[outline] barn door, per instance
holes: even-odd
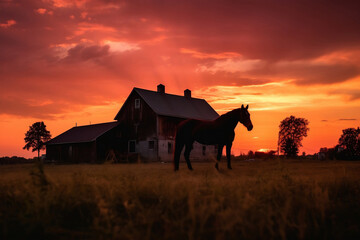
[[[134,140],[130,140],[128,144],[128,152],[131,153],[135,153],[136,151],[136,141]]]
[[[173,146],[172,142],[168,142],[168,154],[172,154],[173,152]]]

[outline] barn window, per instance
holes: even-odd
[[[203,146],[202,149],[202,155],[206,155],[206,146]]]
[[[135,109],[139,109],[140,107],[140,99],[135,99]]]
[[[153,150],[155,145],[155,142],[152,140],[148,142],[148,148],[151,150]]]
[[[134,140],[130,140],[129,143],[129,147],[128,145],[129,149],[129,153],[133,153],[136,152],[136,141]]]
[[[168,154],[171,154],[173,151],[172,143],[170,142],[168,142]]]

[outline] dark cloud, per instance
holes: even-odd
[[[272,76],[280,76],[294,79],[296,84],[303,85],[324,84],[328,84],[342,82],[346,81],[359,75],[360,73],[360,67],[352,64],[322,64],[307,62],[309,63],[292,63],[280,65],[276,65],[272,68],[271,72],[273,72]]]
[[[32,117],[42,119],[53,119],[60,114],[64,112],[64,109],[69,108],[68,104],[63,104],[65,103],[59,104],[49,103],[34,105],[34,104],[22,99],[21,97],[17,98],[7,98],[1,97],[0,102],[0,110],[1,108],[0,114],[12,115],[16,116],[27,117]]]
[[[210,65],[208,62],[205,72],[209,73],[203,75],[209,80],[220,81],[230,85],[253,85],[271,82],[273,78],[284,79],[292,79],[295,84],[302,85],[329,84],[342,82],[357,77],[360,73],[360,66],[350,63],[320,63],[309,61],[283,61],[272,63],[259,64],[246,71],[240,71],[243,66],[241,62],[229,67],[226,66],[226,62],[222,60],[222,64],[218,64],[220,61],[213,61]],[[222,69],[218,67],[217,65],[221,65]],[[236,67],[240,70],[236,71]]]
[[[109,47],[108,45],[102,46],[94,45],[92,46],[78,45],[68,50],[68,56],[63,60],[72,62],[73,61],[87,61],[87,60],[100,58],[108,55],[109,53]]]
[[[353,118],[342,118],[344,119],[339,119],[339,121],[357,121],[357,119]]]
[[[232,73],[224,71],[218,71],[220,72],[212,73],[201,73],[201,77],[203,81],[207,83],[207,85],[220,85],[218,84],[225,85],[239,86],[254,85],[259,85],[267,83],[272,82],[272,80],[261,77],[255,77],[251,78],[243,76],[243,73],[238,72]]]
[[[330,51],[359,45],[360,35],[360,20],[358,13],[359,3],[355,1],[272,1],[267,0],[243,1],[193,1],[160,1],[153,1],[128,1],[123,11],[131,16],[140,16],[158,22],[173,33],[174,42],[181,43],[184,47],[193,48],[206,52],[213,52],[236,51],[249,58],[277,60],[282,59],[303,59],[315,57]]]

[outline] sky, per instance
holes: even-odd
[[[37,154],[23,149],[25,133],[33,122],[44,121],[53,137],[74,126],[112,121],[133,87],[155,90],[157,85],[161,83],[165,85],[167,93],[182,95],[185,88],[192,89],[192,97],[205,98],[218,113],[222,114],[243,104],[248,104],[254,128],[250,133],[243,126],[237,125],[233,151],[235,155],[253,150],[276,149],[280,121],[291,115],[308,119],[310,131],[304,141],[300,152],[315,153],[322,147],[332,147],[336,145],[343,129],[360,126],[360,5],[359,1],[274,0],[221,1],[131,0],[127,1],[103,0],[0,0],[0,156],[16,156],[32,157]]]

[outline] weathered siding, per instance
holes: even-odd
[[[213,160],[215,161],[217,153],[217,151],[214,145],[203,145],[197,142],[194,142],[192,152],[191,150],[190,159],[192,161],[202,161]],[[158,157],[159,161],[162,161],[169,162],[173,161],[174,153],[175,140],[170,139],[166,139],[164,140],[159,140],[158,149]],[[183,155],[185,148],[184,146],[180,159],[181,161],[185,161],[185,159]]]
[[[190,155],[190,156],[191,161],[200,161],[211,160],[215,161],[216,160],[217,150],[216,150],[214,145],[204,145],[197,142],[194,142],[193,149]]]
[[[96,142],[96,158],[97,162],[102,162],[106,160],[110,151],[113,151],[113,153],[117,154],[122,151],[121,146],[122,148],[121,140],[119,134],[119,132],[121,128],[120,126],[117,126],[96,139],[95,144]]]
[[[175,141],[172,139],[161,139],[163,140],[159,140],[158,147],[158,151],[159,161],[170,162],[168,161],[173,161],[174,151],[174,145]]]
[[[137,93],[133,91],[128,98],[121,109],[120,115],[117,119],[123,126],[123,133],[127,139],[135,139],[138,141],[142,141],[147,139],[150,137],[156,137],[156,115],[154,112],[146,103]],[[139,101],[139,108],[135,108],[135,101],[137,98]]]
[[[119,144],[121,144],[121,153],[126,159],[130,161],[138,155],[140,155],[142,161],[157,161],[157,117],[153,110],[148,105],[136,92],[132,92],[124,104],[117,119],[120,123],[120,130],[121,140]],[[149,148],[149,141],[153,141],[153,145],[150,144],[154,148]],[[136,150],[133,152],[130,150]],[[133,149],[133,144],[135,144]]]
[[[83,162],[92,162],[92,163],[105,161],[108,154],[111,149],[115,153],[120,152],[121,144],[121,140],[118,136],[119,127],[114,127],[116,128],[112,129],[96,139],[96,140],[91,142],[77,143],[51,144],[46,145],[46,152],[47,160],[52,160],[60,162],[78,163]]]
[[[47,160],[53,160],[59,162],[79,163],[82,162],[97,162],[96,153],[96,145],[94,141],[89,143],[77,143],[59,144],[47,145],[46,150],[46,156]]]
[[[158,133],[159,139],[174,139],[175,137],[177,125],[182,121],[185,120],[185,119],[173,117],[162,116],[158,116],[157,118],[158,128]]]
[[[143,161],[158,161],[158,142],[156,139],[150,138],[144,141],[139,141],[138,144],[138,151],[140,154]]]

